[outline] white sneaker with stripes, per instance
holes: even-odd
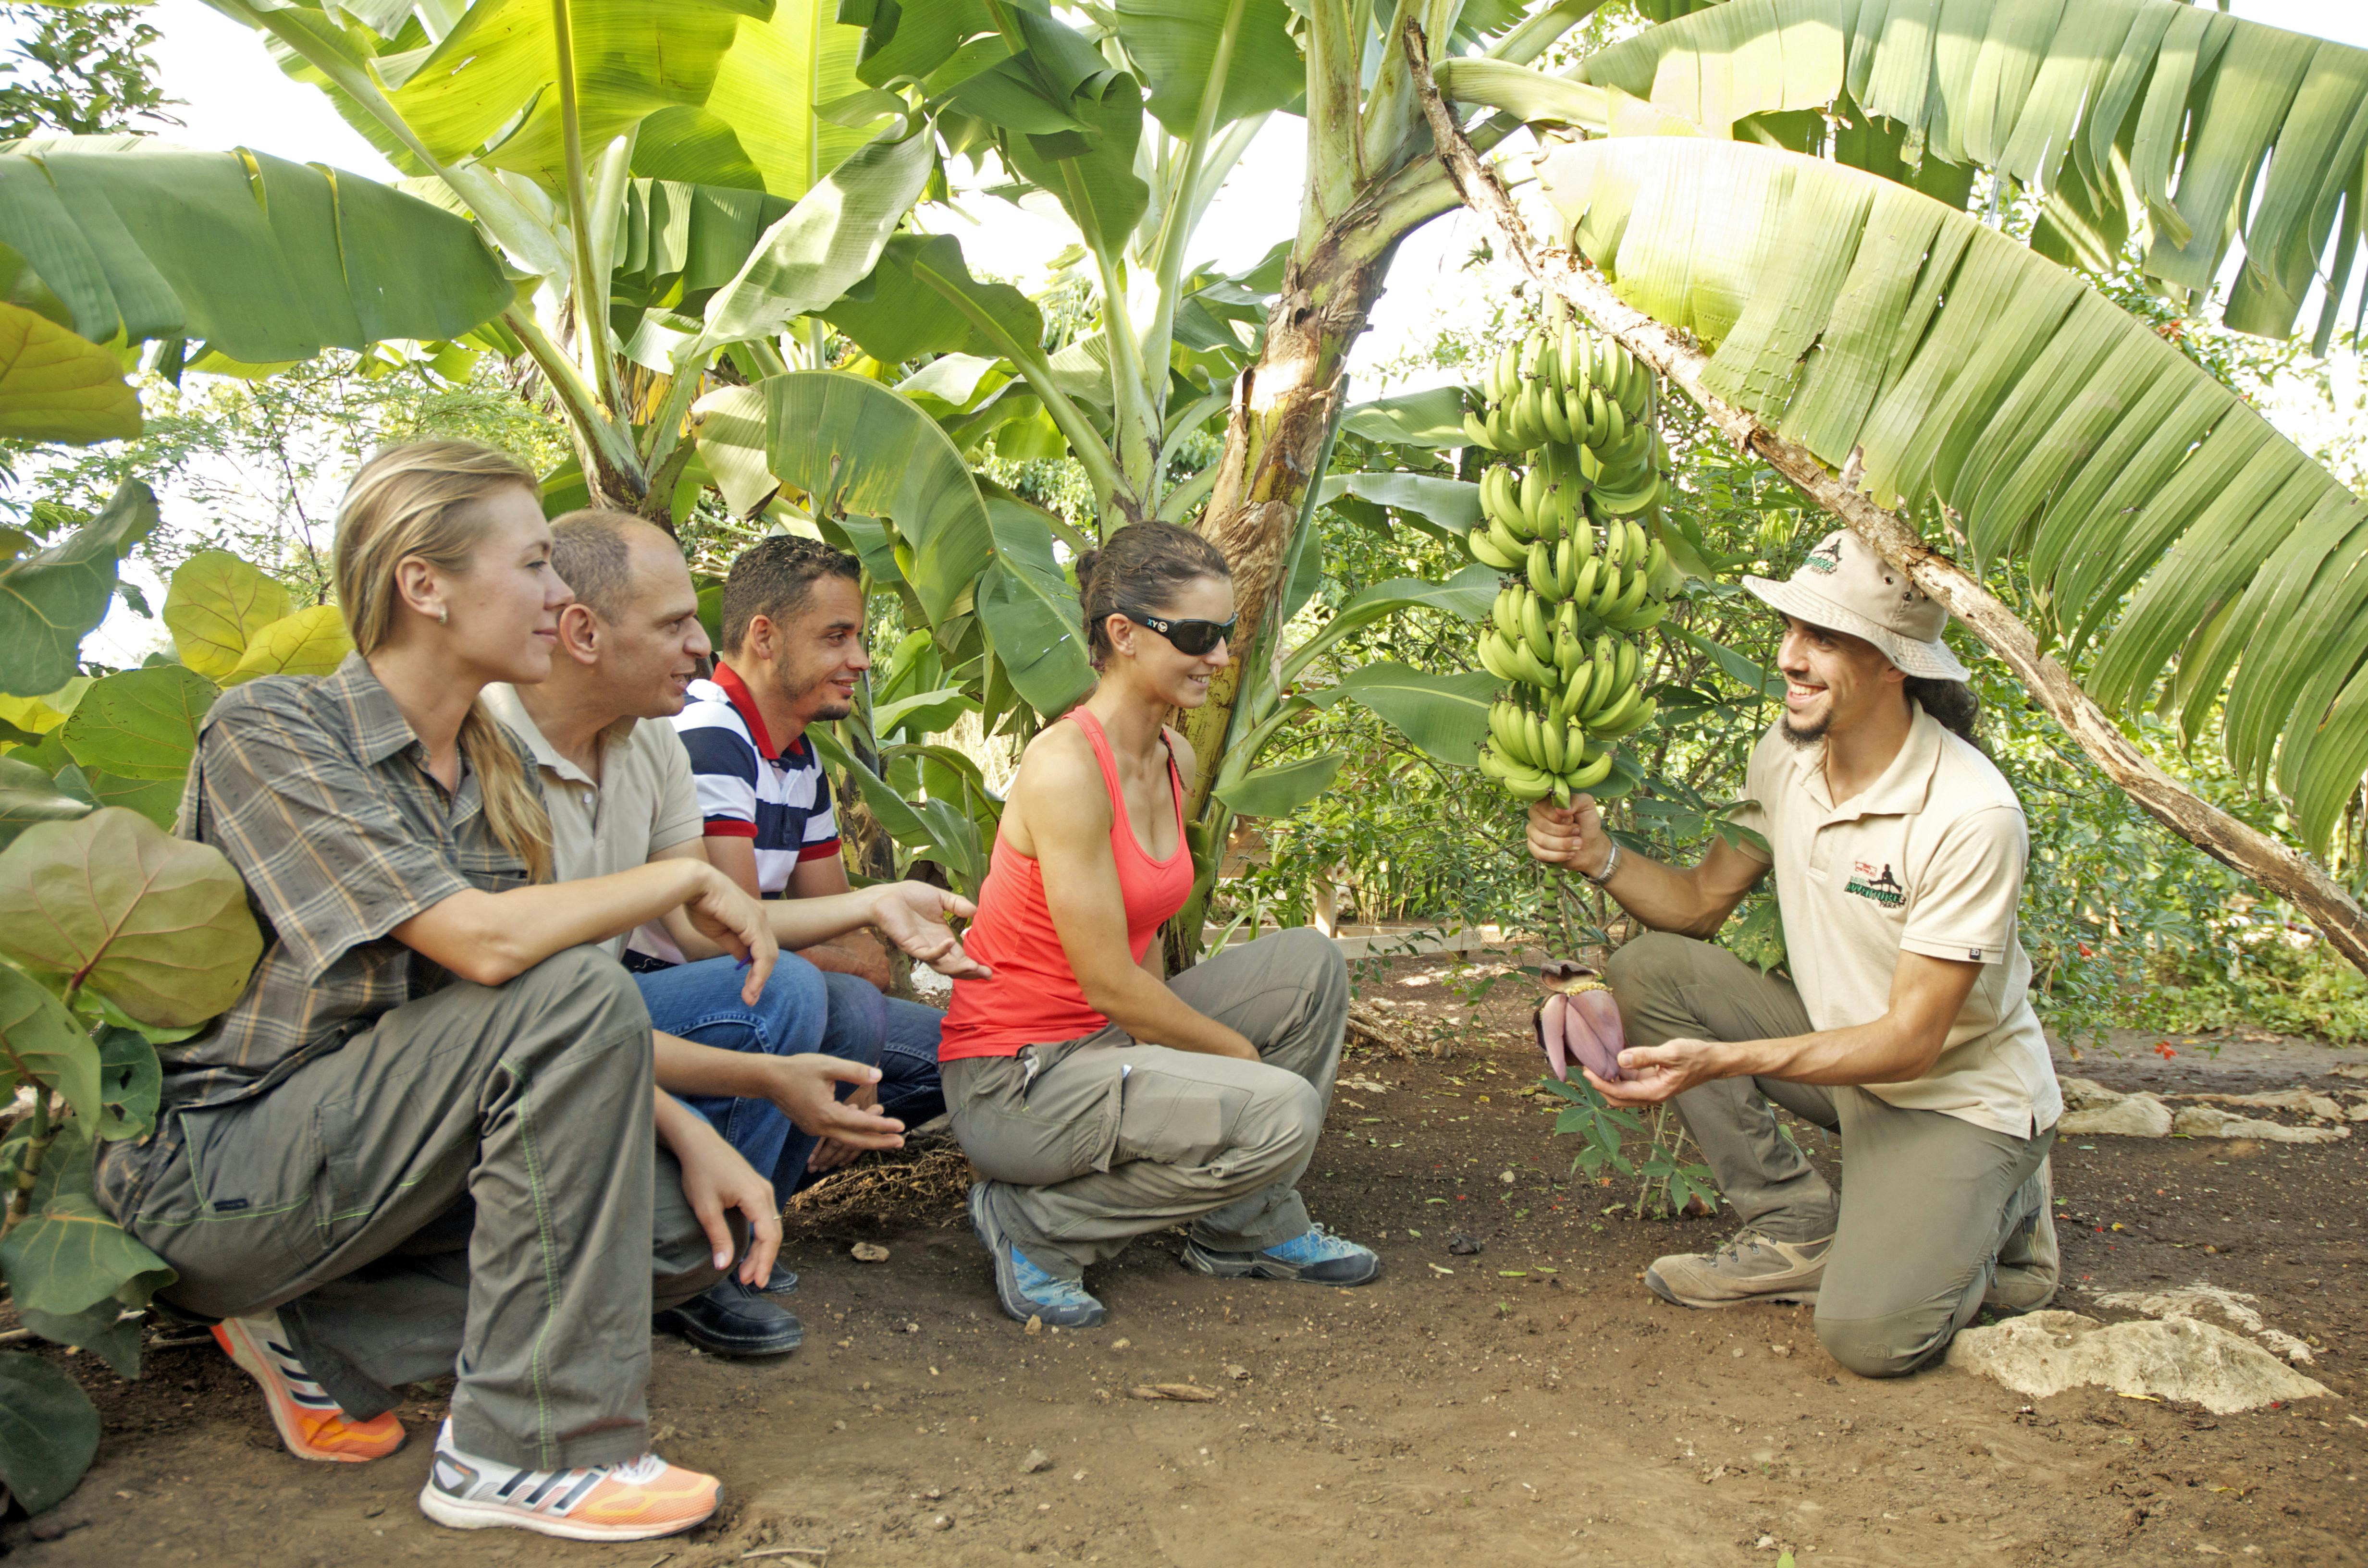
[[[651,1452],[623,1463],[552,1471],[529,1471],[464,1453],[456,1448],[449,1416],[438,1434],[428,1480],[418,1499],[422,1511],[432,1520],[454,1528],[515,1528],[577,1540],[630,1540],[662,1537],[691,1529],[712,1515],[720,1502],[720,1483],[712,1477],[670,1464]]]

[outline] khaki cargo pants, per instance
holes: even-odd
[[[1865,1377],[1902,1376],[1935,1358],[1985,1303],[2031,1311],[2053,1296],[2057,1268],[2046,1163],[2055,1131],[2018,1139],[1941,1112],[1896,1108],[1863,1089],[1733,1077],[1696,1086],[1674,1101],[1743,1227],[1788,1244],[1831,1238],[1816,1307],[1816,1332],[1835,1360]],[[1796,1036],[1815,1028],[1796,991],[1719,948],[1668,933],[1648,933],[1617,950],[1607,969],[1631,1047],[1685,1038],[1729,1041]],[[1778,1127],[1769,1101],[1839,1135],[1845,1171],[1840,1199]]]
[[[1019,1250],[1046,1271],[1074,1279],[1087,1265],[1116,1255],[1134,1236],[1185,1221],[1202,1244],[1222,1251],[1259,1251],[1304,1234],[1311,1223],[1295,1185],[1315,1151],[1337,1075],[1350,993],[1345,962],[1334,943],[1304,927],[1279,933],[1220,953],[1168,983],[1186,1004],[1246,1035],[1260,1051],[1259,1063],[1137,1043],[1116,1025],[1070,1041],[1025,1047],[1014,1057],[959,1059],[940,1067],[954,1132],[987,1187],[986,1202]]]
[[[277,1309],[301,1362],[348,1414],[364,1419],[395,1406],[393,1386],[461,1370],[450,1405],[456,1442],[463,1451],[524,1468],[556,1469],[627,1460],[648,1449],[645,1400],[653,1308],[689,1299],[720,1278],[671,1155],[655,1148],[650,1019],[630,973],[601,951],[564,950],[498,988],[460,982],[382,1015],[372,1027],[257,1096],[169,1111],[131,1189],[125,1226],[180,1274],[164,1294],[169,1303],[213,1319]]]

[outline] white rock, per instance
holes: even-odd
[[[2329,1395],[2330,1390],[2288,1367],[2260,1346],[2217,1325],[2188,1318],[2130,1321],[2107,1326],[2089,1317],[2066,1311],[2044,1311],[1956,1335],[1946,1361],[1952,1367],[1986,1375],[2023,1395],[2044,1398],[2081,1385],[2101,1385],[2121,1393],[2193,1403],[2217,1414],[2232,1414],[2279,1402]]]
[[[2207,1312],[2215,1312],[2240,1331],[2253,1335],[2289,1361],[2307,1364],[2315,1359],[2306,1341],[2266,1324],[2256,1306],[2258,1296],[2216,1286],[2201,1279],[2189,1286],[2146,1291],[2091,1292],[2100,1306],[2137,1312],[2154,1318],[2199,1318]]]
[[[2059,1087],[2066,1108],[2072,1110],[2081,1110],[2109,1107],[2126,1097],[2120,1092],[2112,1090],[2092,1079],[2078,1077],[2060,1078]]]
[[[2118,1098],[2112,1104],[2069,1111],[2058,1122],[2058,1137],[2102,1134],[2153,1138],[2169,1136],[2174,1125],[2173,1112],[2159,1097],[2150,1093],[2138,1093]]]
[[[2260,1119],[2237,1117],[2212,1107],[2198,1106],[2180,1108],[2174,1119],[2173,1132],[2191,1137],[2249,1138],[2266,1142],[2302,1144],[2321,1144],[2348,1139],[2351,1134],[2347,1127],[2294,1127]]]
[[[2237,1107],[2293,1111],[2332,1121],[2344,1120],[2344,1108],[2330,1096],[2305,1087],[2298,1086],[2289,1089],[2241,1095],[2202,1093],[2178,1096],[2201,1103]]]

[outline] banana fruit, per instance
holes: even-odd
[[[1564,803],[1610,778],[1619,741],[1654,722],[1657,705],[1643,686],[1645,656],[1635,638],[1659,622],[1670,607],[1652,587],[1668,575],[1668,548],[1656,536],[1671,463],[1658,427],[1655,374],[1619,343],[1576,321],[1566,321],[1504,347],[1484,367],[1478,402],[1462,419],[1471,444],[1498,456],[1484,469],[1477,485],[1482,517],[1466,537],[1472,556],[1505,575],[1476,648],[1481,665],[1510,688],[1491,705],[1479,767],[1518,801]]]

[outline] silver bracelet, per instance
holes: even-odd
[[[1581,876],[1599,888],[1606,887],[1620,867],[1623,855],[1623,850],[1617,841],[1611,841],[1611,851],[1599,873],[1588,873],[1581,869]]]

